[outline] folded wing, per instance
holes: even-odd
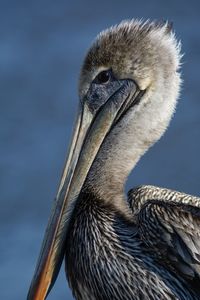
[[[200,198],[195,197],[178,192],[151,186],[141,186],[129,192],[129,203],[136,220],[139,234],[141,238],[151,254],[159,264],[164,265],[164,267],[174,273],[189,284],[190,286],[200,294]]]

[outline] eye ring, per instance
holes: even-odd
[[[95,78],[93,82],[97,84],[107,84],[110,80],[112,77],[112,71],[110,70],[104,70],[100,72]]]

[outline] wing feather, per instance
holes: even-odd
[[[166,267],[184,277],[191,280],[198,278],[200,285],[200,208],[191,205],[180,203],[157,200],[148,200],[141,208],[141,209],[137,215],[137,220],[139,233],[143,241],[155,254],[160,263],[164,263]]]
[[[138,232],[142,240],[155,259],[157,261],[170,271],[174,272],[179,276],[188,282],[189,285],[200,294],[200,198],[164,188],[161,188],[153,186],[140,186],[129,191],[128,196],[128,201],[138,228]]]

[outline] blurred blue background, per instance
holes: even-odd
[[[199,194],[200,170],[199,156],[200,152],[200,39],[200,2],[192,0],[188,1],[132,1],[69,1],[37,0],[28,1],[0,0],[0,131],[1,135],[0,176],[1,205],[0,214],[0,298],[4,300],[13,299],[25,299],[34,269],[53,199],[56,193],[78,101],[77,92],[77,81],[81,62],[91,42],[99,31],[124,19],[134,17],[156,19],[167,19],[173,22],[178,38],[182,40],[182,47],[184,55],[182,69],[184,82],[177,112],[166,135],[146,154],[129,178],[127,189],[138,184],[151,184],[167,187],[197,195]],[[48,299],[72,299],[62,269],[54,288]]]

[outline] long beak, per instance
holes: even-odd
[[[40,254],[33,279],[29,291],[27,300],[41,300],[45,299],[56,279],[64,256],[68,226],[74,205],[80,192],[92,164],[98,152],[103,141],[113,125],[127,109],[130,103],[138,95],[136,86],[132,80],[121,80],[119,88],[111,96],[95,115],[91,113],[86,102],[80,108],[69,153],[62,176],[58,192],[49,221],[44,238]]]

